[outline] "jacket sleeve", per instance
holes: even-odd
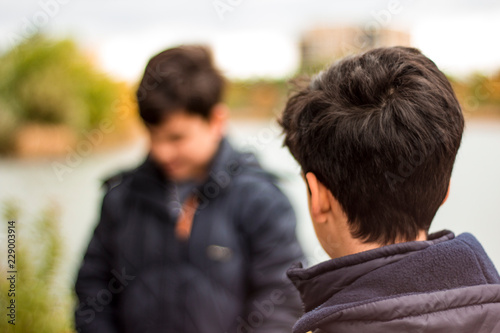
[[[114,319],[114,310],[113,293],[118,287],[119,279],[116,278],[117,271],[112,267],[112,239],[114,218],[112,215],[112,209],[108,193],[104,198],[101,210],[101,214],[99,222],[95,229],[76,280],[75,289],[78,300],[75,312],[75,327],[78,332],[86,333],[88,332],[113,333],[118,332]]]
[[[270,183],[253,183],[248,190],[241,213],[240,219],[248,247],[248,296],[246,302],[246,312],[239,322],[239,328],[242,332],[250,331],[255,333],[274,332],[272,333],[291,332],[292,327],[302,313],[301,303],[298,292],[286,276],[286,271],[292,263],[303,260],[303,253],[295,234],[296,221],[295,214],[286,196],[274,185]]]

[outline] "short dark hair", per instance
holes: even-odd
[[[137,97],[140,115],[146,124],[159,124],[168,114],[182,110],[194,114],[200,115],[208,119],[214,106],[221,101],[225,83],[223,76],[214,66],[210,50],[204,46],[194,45],[186,45],[165,50],[150,59],[147,65],[142,79],[137,90]]]
[[[428,231],[432,220],[446,195],[456,154],[460,145],[464,126],[464,120],[460,105],[448,80],[433,62],[416,49],[403,47],[375,48],[362,54],[345,58],[333,64],[314,78],[307,87],[297,90],[289,99],[279,122],[283,128],[285,136],[284,143],[303,169],[304,173],[313,172],[321,183],[325,185],[339,202],[347,216],[352,236],[364,241],[391,244],[398,240],[407,241],[416,239],[420,230]]]

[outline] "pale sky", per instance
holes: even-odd
[[[180,1],[128,0],[43,0],[16,2],[0,1],[0,50],[5,50],[17,40],[24,38],[30,31],[41,30],[58,37],[72,36],[88,51],[94,55],[99,65],[106,71],[121,78],[133,81],[138,79],[147,61],[151,56],[165,48],[178,44],[196,42],[212,46],[218,64],[229,77],[236,78],[263,77],[281,77],[293,74],[300,59],[298,44],[302,31],[319,25],[330,26],[350,24],[363,26],[367,25],[407,30],[411,35],[413,43],[447,72],[456,75],[465,75],[474,71],[490,71],[500,69],[500,45],[497,41],[500,30],[500,2],[491,0],[386,0],[359,0],[355,1],[323,0],[187,0]]]

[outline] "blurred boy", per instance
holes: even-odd
[[[449,82],[431,60],[412,48],[394,47],[377,49],[338,61],[315,77],[306,88],[299,91],[289,99],[281,119],[285,134],[285,143],[301,166],[308,189],[309,211],[318,239],[332,260],[307,269],[298,265],[289,270],[288,275],[300,292],[306,313],[295,325],[294,332],[458,332],[500,332],[500,277],[479,242],[470,234],[455,235],[446,230],[428,235],[428,231],[436,211],[446,199],[453,166],[463,133],[464,121],[461,109]]]
[[[183,46],[163,51],[150,60],[137,92],[140,114],[147,127],[151,141],[149,156],[139,168],[108,180],[108,191],[103,201],[101,217],[90,243],[76,282],[76,290],[80,303],[76,312],[76,328],[82,332],[167,332],[178,333],[253,332],[288,332],[300,314],[300,300],[297,292],[286,278],[285,272],[291,263],[301,259],[302,253],[295,234],[295,216],[288,200],[275,184],[275,179],[260,167],[253,155],[238,153],[223,136],[227,108],[220,103],[225,80],[214,67],[209,53],[204,47]]]

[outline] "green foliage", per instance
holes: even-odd
[[[241,117],[274,117],[282,111],[287,99],[291,92],[295,90],[296,83],[299,87],[307,86],[310,76],[302,73],[290,83],[284,80],[236,80],[229,82],[225,100],[232,112],[232,116]],[[492,76],[487,76],[482,74],[476,73],[464,79],[458,79],[448,75],[448,79],[450,80],[460,102],[466,112],[474,111],[468,115],[481,116],[500,116],[500,71]]]
[[[17,127],[27,123],[63,124],[79,132],[97,127],[100,121],[112,115],[112,105],[118,98],[120,91],[120,84],[100,73],[89,58],[70,40],[53,41],[41,35],[34,35],[11,50],[0,56],[0,153],[12,145],[9,140]]]
[[[16,309],[16,317],[15,326],[7,323],[5,313],[0,323],[0,332],[38,332],[42,333],[63,332],[71,332],[71,313],[72,303],[71,292],[67,286],[63,286],[60,282],[59,266],[63,252],[62,240],[59,234],[57,211],[56,207],[50,207],[43,212],[38,219],[31,221],[20,219],[20,211],[13,202],[5,204],[1,235],[7,230],[7,221],[16,221],[16,245],[15,254],[17,274],[15,299]],[[10,301],[7,294],[9,282],[3,277],[0,281],[0,301],[4,314],[7,308],[3,305]],[[2,258],[0,266],[2,272],[7,272],[6,261]]]
[[[250,80],[240,81],[236,80],[229,83],[225,98],[225,102],[228,104],[233,116],[250,117],[274,117],[283,107],[286,100],[288,85],[285,80],[269,80],[260,79],[256,80]]]
[[[492,76],[492,77],[484,75],[480,73],[476,73],[470,77],[468,86],[469,90],[469,96],[473,97],[475,102],[479,105],[500,105],[500,87],[499,85],[500,81],[498,77]]]

